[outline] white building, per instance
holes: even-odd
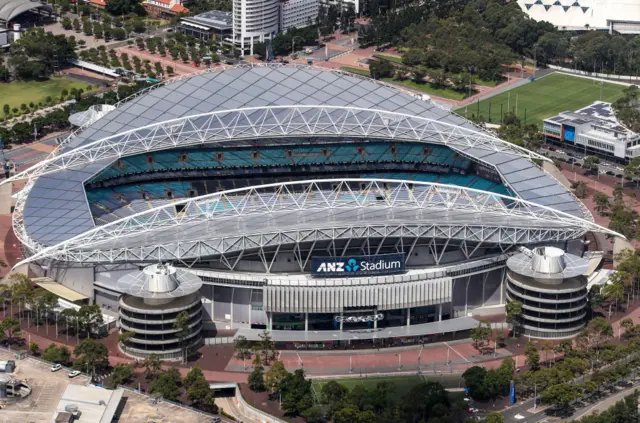
[[[587,25],[589,29],[606,30],[610,32],[617,32],[623,34],[640,34],[640,2],[633,0],[518,0],[519,7],[533,19],[537,21],[547,21],[562,30],[584,30]]]
[[[300,28],[312,25],[316,21],[318,14],[319,4],[318,0],[289,0],[280,2],[280,32],[285,32],[292,28]]]
[[[543,121],[543,132],[547,141],[569,145],[589,153],[610,157],[622,161],[629,160],[640,155],[640,136],[620,124],[616,118],[610,103],[597,101],[585,108],[572,112],[566,111]]]
[[[353,5],[356,15],[359,15],[361,9],[360,6],[360,0],[318,0],[324,5],[341,5],[344,9],[348,8],[350,4]]]
[[[279,27],[279,0],[234,0],[233,5],[233,40],[235,47],[241,50],[242,55],[248,53],[253,55],[253,44],[271,39],[278,33]]]

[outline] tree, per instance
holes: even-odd
[[[72,27],[72,22],[70,18],[66,16],[62,19],[61,23],[62,27],[66,30],[70,30]]]
[[[80,343],[74,350],[74,354],[77,358],[73,363],[73,368],[79,370],[83,370],[89,373],[95,374],[97,370],[99,372],[106,370],[109,365],[109,353],[106,346],[97,342],[91,338],[87,338]]]
[[[176,335],[180,342],[183,353],[183,362],[186,362],[187,358],[187,352],[185,346],[185,341],[191,334],[190,320],[189,315],[187,311],[183,311],[179,313],[173,325],[174,328],[177,329]]]
[[[527,342],[524,353],[526,357],[526,362],[530,369],[534,370],[538,370],[539,366],[540,356],[538,351],[537,346],[534,342]]]
[[[541,398],[544,403],[555,405],[557,407],[563,409],[567,407],[571,402],[580,397],[580,393],[576,386],[565,383],[561,383],[550,386],[541,392]]]
[[[357,417],[360,411],[352,407],[347,407],[338,411],[334,414],[333,421],[335,423],[352,423],[356,422]]]
[[[30,350],[33,355],[37,355],[39,351],[39,347],[37,343],[33,342],[32,341],[29,345],[29,348]]]
[[[600,162],[600,158],[596,156],[588,156],[583,159],[583,168],[588,171],[596,171],[598,170],[598,166],[597,166]]]
[[[274,361],[269,370],[265,373],[265,385],[270,389],[272,393],[279,392],[281,383],[288,377],[289,373],[285,368],[284,364],[280,361]]]
[[[293,374],[289,374],[287,378],[281,383],[282,403],[282,408],[286,415],[291,416],[295,416],[299,415],[305,410],[309,408],[313,405],[313,395],[311,391],[311,381],[305,379],[304,369],[296,369]]]
[[[324,423],[325,421],[324,414],[322,408],[317,406],[314,406],[304,411],[301,415],[308,423]]]
[[[118,334],[117,341],[120,344],[124,344],[126,349],[126,344],[129,339],[135,336],[135,332],[131,331],[126,331]]]
[[[191,403],[199,408],[206,409],[215,413],[218,412],[214,402],[213,393],[201,370],[198,366],[194,366],[184,378],[183,383],[187,391],[187,397]]]
[[[110,0],[106,6],[106,11],[110,14],[114,16],[123,16],[131,14],[136,14],[142,16],[146,14],[140,2],[135,0]]]
[[[198,365],[196,365],[191,369],[183,379],[183,383],[186,389],[187,389],[200,380],[204,380],[205,378],[202,371]]]
[[[261,333],[259,334],[260,340],[258,343],[258,350],[262,353],[264,360],[265,365],[269,365],[270,362],[275,359],[277,354],[276,352],[275,343],[272,339],[268,331],[266,329]]]
[[[80,32],[82,28],[81,29],[81,24],[79,20],[76,18],[75,18],[72,23],[74,31],[76,32]]]
[[[132,365],[128,364],[117,364],[108,378],[105,384],[108,387],[114,389],[121,385],[125,385],[129,383],[133,380],[134,375]]]
[[[335,416],[336,412],[345,407],[345,399],[349,391],[347,388],[337,382],[332,380],[323,386],[320,394],[321,403],[327,407],[327,416],[332,417],[335,421]]]
[[[486,416],[485,421],[485,423],[504,423],[504,418],[502,414],[498,412],[491,412]]]
[[[179,369],[173,367],[165,371],[160,372],[157,377],[154,378],[150,385],[150,393],[155,393],[160,395],[165,399],[173,401],[177,401],[181,393],[180,385],[181,381]]]
[[[50,344],[43,352],[42,357],[43,360],[55,363],[67,363],[71,356],[69,349],[65,346],[58,346],[54,344]]]
[[[158,355],[154,353],[150,353],[147,357],[145,361],[145,374],[147,379],[152,379],[156,377],[160,372],[162,363]]]
[[[253,371],[249,374],[248,379],[248,384],[250,389],[255,392],[262,392],[266,390],[265,386],[264,377],[264,367],[259,364],[254,367]]]
[[[373,79],[382,79],[392,77],[395,71],[393,64],[386,60],[374,60],[370,62],[369,67],[370,72]]]
[[[485,384],[485,380],[487,373],[487,369],[479,366],[473,366],[466,370],[462,375],[462,376],[465,381],[465,386],[469,389],[469,393],[472,398],[479,400],[486,400],[491,396],[488,388]]]
[[[250,353],[249,347],[249,343],[245,337],[241,335],[237,337],[234,341],[234,348],[238,359],[245,359],[249,357]]]
[[[595,209],[597,213],[601,216],[606,216],[609,211],[611,206],[609,198],[607,195],[601,192],[595,192],[593,196],[595,203]]]
[[[480,321],[477,327],[473,328],[470,332],[471,338],[474,342],[474,346],[481,354],[484,344],[484,342],[489,340],[491,336],[491,331],[490,324],[485,321]]]
[[[632,319],[630,318],[625,318],[620,322],[620,326],[625,329],[625,333],[629,333],[632,327],[634,327],[634,324]]]
[[[507,318],[506,317],[507,322],[512,325],[513,337],[515,338],[517,331],[517,329],[520,325],[521,319],[524,312],[523,305],[522,303],[516,300],[512,300],[507,302],[505,306]]]
[[[0,327],[4,338],[9,339],[7,340],[12,341],[20,335],[20,322],[16,319],[12,317],[7,317],[1,322]]]
[[[96,333],[99,327],[103,325],[104,323],[102,312],[99,305],[95,304],[91,305],[85,305],[87,304],[81,306],[77,313],[77,317],[80,330],[85,333],[87,337],[90,337],[92,333]]]

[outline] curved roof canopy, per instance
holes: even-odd
[[[74,134],[62,148],[47,160],[8,180],[29,178],[25,188],[19,195],[14,216],[14,230],[19,239],[34,253],[48,249],[96,232],[97,228],[87,202],[83,183],[121,157],[183,146],[205,145],[243,146],[291,143],[303,139],[309,142],[328,139],[334,142],[351,142],[357,139],[378,139],[443,144],[495,171],[519,198],[575,217],[577,221],[592,220],[591,215],[569,191],[531,161],[537,154],[503,141],[423,97],[370,79],[305,66],[247,65],[231,69],[208,71],[199,75],[180,77],[166,84],[160,84],[145,90]]]
[[[0,0],[0,21],[8,22],[17,16],[25,12],[30,10],[41,9],[45,9],[51,12],[52,11],[50,6],[43,4],[38,1],[24,0]]]
[[[384,179],[336,179],[288,182],[231,190],[178,201],[144,211],[96,228],[52,247],[46,248],[25,260],[50,259],[75,262],[98,263],[169,261],[191,261],[199,258],[272,246],[336,239],[396,237],[456,239],[508,246],[526,243],[556,242],[574,239],[590,230],[616,234],[589,221],[549,208],[518,199],[469,188],[423,182],[401,182]]]

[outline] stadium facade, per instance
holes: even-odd
[[[334,343],[387,338],[416,338],[475,327],[474,314],[499,314],[506,300],[507,260],[525,247],[552,246],[582,254],[586,232],[610,232],[596,224],[583,204],[538,164],[546,158],[499,139],[425,98],[369,79],[305,66],[255,65],[206,72],[154,86],[119,104],[115,110],[77,130],[49,159],[12,178],[28,180],[18,197],[13,224],[27,257],[22,264],[40,265],[52,279],[93,298],[99,304],[116,309],[127,291],[117,283],[147,266],[163,262],[199,277],[204,328],[238,329],[237,334],[254,340],[267,327],[278,342]],[[570,337],[575,331],[562,331],[562,324],[549,319],[536,320],[546,337]]]

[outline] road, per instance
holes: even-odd
[[[224,410],[224,412],[234,417],[239,421],[246,423],[262,423],[261,421],[250,418],[242,414],[238,408],[235,403],[235,398],[231,397],[224,397],[222,398],[216,398],[216,404],[220,408]],[[230,422],[230,420],[224,417],[223,421]]]
[[[582,152],[577,152],[573,149],[569,149],[563,150],[555,146],[551,146],[556,150],[543,149],[538,152],[552,158],[561,158],[566,161],[572,158],[578,163],[583,164],[583,158],[586,155]],[[600,162],[597,166],[602,175],[610,171],[614,175],[618,175],[622,176],[624,171],[624,167],[622,164],[616,163],[600,158]]]
[[[518,403],[513,407],[502,412],[506,423],[531,423],[544,422],[553,418],[544,412],[544,408],[539,408],[540,411],[533,413],[530,411],[533,406],[533,399]],[[631,393],[635,390],[640,388],[640,380],[635,380],[633,385],[607,397],[598,402],[574,409],[573,414],[569,417],[558,422],[568,422],[576,420],[581,417],[588,415],[597,410],[601,411],[610,407]],[[520,415],[520,419],[515,417]],[[558,421],[554,417],[553,421]]]

